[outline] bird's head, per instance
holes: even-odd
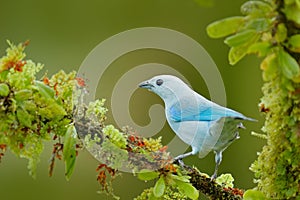
[[[175,76],[169,75],[159,75],[154,77],[139,84],[139,87],[148,89],[148,90],[153,92],[160,96],[165,102],[169,100],[173,100],[177,98],[186,92],[191,90],[182,80]]]

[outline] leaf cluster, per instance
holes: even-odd
[[[229,17],[215,22],[208,25],[207,30],[208,35],[213,38],[217,38],[226,37],[224,41],[230,48],[228,56],[230,64],[234,65],[245,56],[251,54],[256,54],[264,59],[261,65],[264,80],[267,81],[281,74],[287,79],[291,79],[299,83],[300,79],[299,68],[297,58],[293,55],[300,52],[300,32],[296,29],[291,29],[291,25],[299,26],[299,20],[295,17],[299,13],[299,4],[295,1],[268,1],[252,0],[244,3],[241,7],[241,12],[244,16],[239,16]],[[283,8],[279,6],[283,3]]]

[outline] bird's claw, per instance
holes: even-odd
[[[214,173],[211,177],[210,181],[211,179],[211,181],[215,181],[217,177],[217,174]]]
[[[182,159],[179,159],[177,160],[178,162],[181,167],[185,167],[185,165]]]
[[[182,167],[186,166],[185,165],[183,161],[181,156],[176,156],[178,157],[175,157],[173,162],[178,162],[178,164]]]

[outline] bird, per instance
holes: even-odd
[[[144,88],[156,94],[164,101],[165,107],[165,113],[167,121],[171,128],[182,141],[191,146],[192,151],[187,153],[181,154],[174,158],[174,161],[178,161],[179,164],[184,165],[182,159],[192,155],[199,154],[199,158],[205,157],[209,152],[213,151],[215,154],[215,169],[213,174],[211,177],[212,180],[216,179],[219,166],[222,160],[222,153],[232,142],[239,138],[238,130],[241,128],[245,128],[242,123],[242,121],[257,121],[238,112],[212,102],[196,92],[178,77],[171,75],[157,75],[139,84],[139,88]]]

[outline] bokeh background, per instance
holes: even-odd
[[[200,43],[209,53],[218,67],[224,81],[226,91],[228,107],[233,108],[251,117],[258,119],[258,123],[246,123],[247,129],[240,132],[241,138],[230,146],[223,155],[223,161],[220,167],[220,173],[232,173],[235,179],[235,186],[246,189],[253,187],[253,173],[248,169],[265,142],[250,135],[251,130],[259,132],[263,122],[263,118],[258,111],[258,105],[261,94],[262,81],[259,66],[259,60],[253,56],[245,58],[235,66],[229,66],[227,58],[228,48],[221,39],[215,40],[208,37],[205,31],[207,25],[215,20],[234,15],[240,15],[240,5],[246,1],[238,0],[234,1],[230,0],[217,1],[212,5],[202,5],[193,0],[78,0],[68,1],[50,0],[42,1],[35,0],[19,1],[8,1],[0,0],[0,54],[3,56],[7,47],[6,40],[17,43],[30,39],[30,44],[26,51],[29,59],[46,64],[41,76],[46,71],[50,75],[62,69],[67,72],[78,69],[84,59],[92,49],[102,41],[116,34],[129,29],[141,27],[162,27],[172,29],[184,33]],[[47,145],[41,157],[36,180],[28,176],[27,161],[17,158],[8,152],[0,164],[0,199],[7,200],[21,199],[26,200],[50,200],[113,199],[102,194],[96,194],[100,187],[96,181],[96,169],[98,162],[86,151],[80,152],[74,173],[70,181],[66,181],[64,177],[64,167],[62,162],[57,162],[53,177],[48,178],[48,167],[51,154],[51,145]],[[151,62],[162,63],[173,67],[188,78],[194,89],[209,98],[208,90],[200,76],[195,74],[190,64],[177,56],[167,52],[149,49],[132,52],[117,59],[105,73],[104,79],[99,82],[97,97],[102,98],[108,98],[108,107],[112,88],[120,75],[138,64]],[[158,97],[146,91],[138,89],[132,97],[129,108],[135,121],[142,126],[150,122],[146,110],[154,103],[162,103]],[[131,199],[141,193],[144,188],[149,187],[152,183],[145,183],[140,181],[130,173],[124,173],[114,181],[114,192],[123,199]],[[214,167],[214,158],[212,153],[204,159],[199,160],[196,156],[187,158],[184,162],[196,166],[204,172],[212,175]],[[157,136],[162,135],[165,144],[175,135],[166,124],[163,129]],[[108,119],[109,123],[115,123],[110,113]]]

